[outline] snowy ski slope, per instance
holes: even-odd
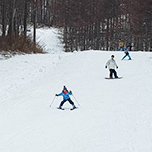
[[[62,48],[53,44],[53,48],[53,53],[33,55],[16,56],[7,60],[0,60],[0,83],[1,81],[0,93],[0,152],[102,152],[152,152],[152,93],[152,54],[144,52],[131,52],[132,61],[126,60],[122,61],[123,52],[90,51],[67,53],[61,52]],[[60,93],[64,84],[68,89],[73,91],[75,98],[72,95],[71,98],[78,107],[75,97],[80,105],[78,109],[71,111],[68,109],[72,106],[68,103],[65,103],[66,110],[62,111],[57,109],[63,97],[56,97],[51,107],[49,107],[56,93]],[[118,76],[123,76],[123,79],[115,80],[107,80],[103,78],[109,74],[108,70],[104,68],[106,62],[113,53],[115,55],[115,59],[119,67],[117,71]],[[54,50],[57,50],[56,54]],[[51,49],[51,41],[50,46]]]

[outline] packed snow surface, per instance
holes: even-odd
[[[152,91],[152,54],[144,52],[131,52],[130,54],[133,60],[121,60],[124,54],[123,52],[115,51],[91,51],[67,53],[62,52],[62,47],[49,47],[53,49],[53,53],[16,56],[7,60],[0,60],[0,83],[1,81],[0,93],[0,152],[102,152],[152,152]],[[71,111],[71,106],[68,102],[64,104],[65,110],[58,110],[57,108],[62,100],[62,97],[55,97],[55,94],[61,92],[64,85],[74,93],[71,97],[78,109]],[[113,53],[119,68],[117,70],[118,76],[123,76],[123,79],[109,80],[104,79],[109,75],[108,69],[105,69],[105,64]]]

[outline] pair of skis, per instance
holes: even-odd
[[[65,108],[58,108],[60,107],[56,108],[60,110],[65,110]],[[69,110],[74,110],[78,108],[79,107],[74,107],[76,108],[72,108]]]
[[[48,107],[51,107],[53,103],[56,98],[56,96],[55,96],[52,101],[50,106]],[[73,94],[73,96],[78,105],[80,106],[79,102],[77,100]],[[75,108],[71,108],[70,110],[74,110],[78,108],[79,107],[73,107]],[[59,107],[56,109],[65,110],[64,108],[59,108]]]

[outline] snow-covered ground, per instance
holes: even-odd
[[[55,28],[40,28],[36,29],[37,44],[38,43],[43,47],[44,51],[48,52],[49,53],[53,54],[58,52],[59,53],[63,51],[63,44],[61,43],[62,39],[62,33],[61,35],[62,31],[61,33],[62,30],[61,29],[59,30]],[[33,37],[33,28],[29,27],[30,31],[28,34],[32,39]]]
[[[69,53],[62,52],[62,47],[54,42],[52,47],[50,41],[50,45],[46,48],[52,48],[53,53],[45,54],[39,54],[16,56],[7,60],[0,60],[0,83],[1,81],[0,93],[0,152],[102,152],[152,152],[152,92],[152,54],[144,52],[131,52],[132,61],[126,60],[122,61],[123,52],[90,51]],[[73,91],[71,98],[77,106],[80,104],[79,108],[72,111],[68,109],[72,106],[68,103],[64,103],[65,111],[56,109],[62,100],[62,97],[56,97],[51,107],[49,107],[55,96],[54,95],[61,92],[64,84],[68,89]],[[115,55],[115,59],[119,67],[117,71],[119,76],[123,76],[123,79],[113,80],[107,80],[103,78],[109,74],[108,70],[104,68],[106,62],[113,53]],[[55,41],[59,42],[57,36]],[[47,44],[49,42],[46,37]]]

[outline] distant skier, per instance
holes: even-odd
[[[125,43],[121,42],[119,44],[119,51],[125,51],[124,44]]]
[[[124,53],[125,53],[125,56],[121,59],[124,60],[128,55],[130,61],[131,59],[131,57],[130,57],[128,49],[126,49]]]
[[[110,73],[110,78],[113,78],[113,74],[114,74],[114,77],[117,78],[118,78],[117,73],[115,70],[115,66],[117,69],[118,67],[115,60],[114,59],[114,55],[111,55],[111,59],[107,61],[105,68],[107,68],[108,66]]]
[[[63,100],[60,104],[59,109],[62,109],[63,104],[67,101],[69,101],[69,102],[73,107],[71,110],[76,108],[76,106],[75,106],[73,101],[70,99],[69,95],[72,95],[72,91],[68,91],[66,87],[64,85],[62,92],[59,94],[55,94],[55,96],[63,96]]]
[[[127,46],[128,50],[129,51],[133,51],[133,43],[129,43]]]
[[[131,60],[131,56],[129,55],[129,51],[132,51],[132,46],[130,42],[129,44],[125,50],[125,56],[121,59],[124,60],[128,55],[129,59],[130,60]]]

